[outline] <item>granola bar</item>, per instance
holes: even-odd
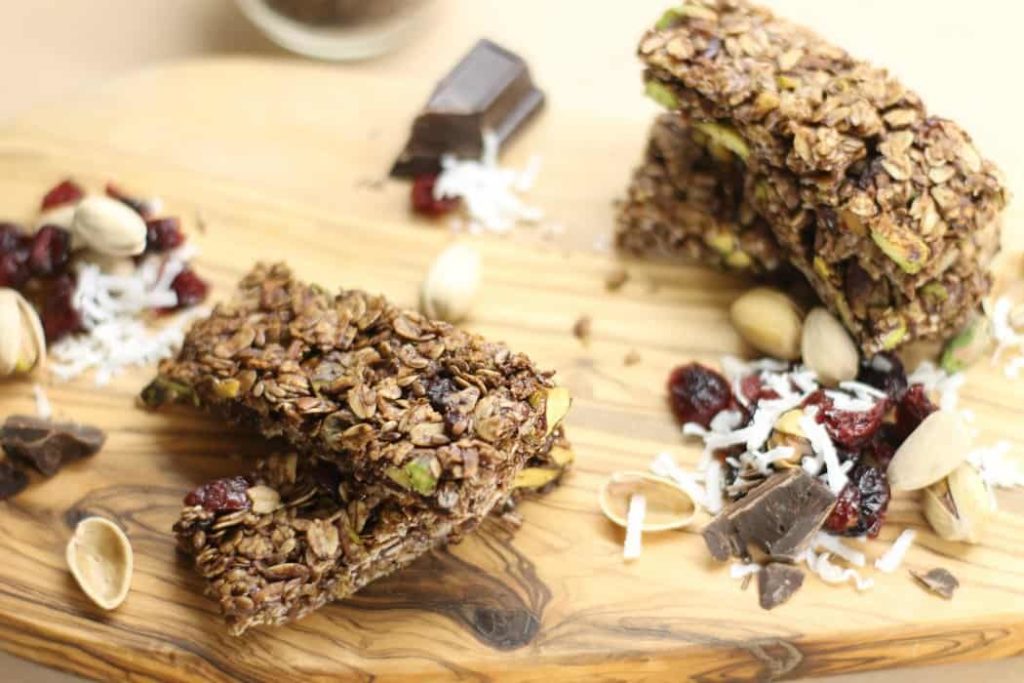
[[[747,166],[750,199],[757,213],[766,220],[790,262],[806,276],[823,302],[844,321],[866,352],[892,348],[913,338],[945,337],[956,331],[992,285],[987,266],[998,249],[999,215],[1008,198],[998,171],[977,152],[968,135],[953,122],[929,115],[920,99],[885,71],[859,61],[810,32],[742,0],[693,0],[668,12],[642,39],[638,50],[645,64],[648,93],[734,155]]]
[[[704,263],[727,269],[759,275],[775,274],[784,264],[781,251],[766,224],[754,211],[749,201],[744,201],[746,168],[731,152],[710,140],[705,134],[688,126],[677,115],[664,114],[656,118],[652,127],[644,161],[634,172],[627,199],[619,206],[615,242],[622,251],[639,257]]]
[[[178,357],[162,362],[158,377],[143,392],[143,402],[151,406],[182,397],[216,414],[255,429],[268,438],[282,437],[302,455],[335,462],[344,475],[365,486],[382,487],[402,505],[429,508],[458,516],[470,513],[490,491],[481,491],[478,481],[489,480],[500,494],[507,494],[527,459],[549,447],[555,427],[568,408],[568,394],[552,386],[551,373],[539,372],[527,357],[453,327],[395,307],[380,297],[353,290],[333,294],[296,280],[284,265],[259,265],[242,280],[232,302],[220,305],[190,328]]]

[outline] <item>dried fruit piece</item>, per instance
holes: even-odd
[[[749,291],[737,299],[731,306],[730,315],[734,326],[743,338],[752,346],[759,351],[780,359],[795,360],[800,357],[802,324],[797,306],[782,292],[764,287],[758,287]]]
[[[69,260],[71,239],[70,233],[62,228],[52,225],[45,225],[33,236],[29,252],[28,265],[30,272],[34,275],[41,277],[49,277],[65,269]]]
[[[837,498],[836,505],[823,527],[833,533],[851,536],[867,535],[871,538],[877,537],[884,521],[891,495],[890,489],[885,472],[881,468],[863,464],[857,466],[850,474],[850,481]]]
[[[934,593],[948,600],[952,598],[954,593],[959,587],[959,582],[953,574],[947,570],[942,568],[934,568],[925,573],[921,573],[914,570],[909,570],[909,572],[920,585]]]
[[[174,217],[157,218],[145,221],[146,233],[146,252],[165,252],[182,245],[186,240],[181,228],[179,219]]]
[[[73,305],[73,297],[75,289],[75,280],[70,274],[65,274],[56,278],[49,286],[44,295],[41,310],[41,320],[47,344],[51,344],[69,334],[82,330],[82,323],[80,315]]]
[[[41,203],[41,210],[45,211],[61,205],[76,202],[84,197],[84,191],[80,186],[70,179],[65,179],[46,193]]]
[[[897,406],[895,429],[894,435],[900,444],[920,426],[921,422],[931,414],[939,409],[929,398],[923,385],[915,384],[910,386]]]
[[[733,394],[728,382],[720,374],[698,363],[693,363],[678,367],[671,373],[668,383],[670,405],[677,419],[683,423],[693,422],[708,428],[715,415],[730,406],[733,401]]]
[[[229,512],[250,509],[252,504],[247,492],[251,485],[248,479],[242,476],[238,476],[211,481],[201,485],[186,495],[184,499],[184,506],[200,506],[207,511],[213,513]]]
[[[929,415],[898,449],[888,467],[887,474],[893,491],[912,491],[927,487],[941,480],[963,463],[970,450],[970,438],[959,416],[954,412],[940,410]]]
[[[645,472],[622,471],[613,473],[604,484],[599,492],[599,504],[604,515],[616,525],[626,528],[630,500],[635,494],[644,496],[646,507],[642,528],[643,532],[656,532],[683,528],[691,524],[696,516],[697,505],[690,495],[673,481]]]
[[[191,307],[204,301],[208,293],[209,285],[190,268],[186,268],[172,280],[171,288],[178,298],[177,309]]]
[[[9,456],[31,464],[44,475],[51,476],[61,467],[69,462],[94,455],[101,449],[106,439],[105,433],[98,428],[70,423],[56,423],[49,420],[33,416],[14,415],[7,417],[0,435],[0,444]]]
[[[856,380],[885,392],[893,402],[898,402],[902,397],[908,386],[907,376],[901,361],[893,352],[880,352],[862,362]]]
[[[871,439],[881,426],[889,405],[887,400],[880,400],[871,409],[864,411],[848,411],[836,409],[830,400],[824,397],[823,402],[824,406],[820,413],[830,436],[838,445],[846,449],[855,450],[859,449]]]
[[[106,519],[94,516],[86,518],[79,522],[66,548],[66,560],[72,574],[81,588],[94,603],[106,610],[113,610],[123,603],[129,590],[133,571],[133,552],[127,537],[118,525]]]
[[[833,386],[842,381],[853,380],[858,373],[860,357],[857,347],[844,326],[824,308],[818,307],[809,312],[804,321],[801,340],[801,350],[804,363],[817,373],[819,380],[826,385]]]
[[[414,211],[422,215],[434,218],[442,216],[456,209],[462,201],[457,197],[447,197],[435,198],[434,191],[437,179],[437,174],[425,174],[415,177],[411,190],[411,204]]]

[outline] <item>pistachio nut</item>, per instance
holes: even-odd
[[[627,526],[627,515],[630,497],[638,494],[644,495],[646,503],[646,511],[642,528],[644,532],[663,531],[682,528],[691,524],[696,517],[697,505],[690,495],[673,481],[650,473],[638,471],[614,472],[599,490],[599,504],[604,515],[615,524],[624,528]]]
[[[913,275],[921,271],[931,255],[928,245],[916,234],[909,229],[895,223],[890,220],[881,220],[871,230],[871,237],[882,252],[908,274]]]
[[[858,372],[860,356],[856,345],[843,325],[824,308],[819,307],[812,310],[805,318],[802,329],[801,348],[804,363],[816,372],[822,383],[832,387],[840,382],[854,379]]]
[[[977,543],[992,512],[990,495],[978,470],[969,463],[963,463],[945,478],[929,486],[924,492],[923,506],[925,516],[932,527],[940,537],[947,540]]]
[[[962,329],[953,338],[949,340],[944,348],[940,362],[942,369],[949,373],[956,373],[962,371],[988,354],[994,343],[994,338],[991,324],[986,315],[976,312],[970,318]]]
[[[667,109],[677,109],[679,105],[678,99],[672,90],[667,86],[659,81],[651,80],[645,84],[645,93],[648,97]]]
[[[141,216],[124,203],[104,196],[92,196],[84,199],[77,205],[71,224],[72,237],[75,244],[87,247],[101,254],[118,257],[136,256],[144,252],[146,244],[146,225]]]
[[[964,462],[970,450],[970,437],[961,419],[955,412],[939,410],[926,417],[897,450],[888,466],[887,473],[892,491],[911,491],[925,488],[943,479]]]
[[[800,348],[802,324],[798,308],[793,301],[780,291],[764,287],[759,287],[746,292],[733,303],[730,312],[733,325],[744,339],[757,350],[777,358],[788,360],[797,360],[800,356]]]
[[[744,162],[748,159],[750,151],[749,147],[737,130],[731,126],[723,123],[705,122],[695,122],[693,127],[704,133],[713,142],[731,151]]]
[[[431,266],[421,289],[421,308],[424,314],[431,318],[456,323],[466,318],[472,307],[479,287],[481,276],[481,257],[476,249],[465,243],[457,242],[444,250],[435,260]]]
[[[79,522],[66,548],[66,560],[73,576],[86,595],[102,609],[113,610],[123,602],[129,590],[133,571],[133,553],[129,540],[118,525],[109,520],[96,516],[86,518]]]
[[[46,354],[45,338],[39,317],[35,310],[20,293],[12,289],[0,288],[0,378],[11,374],[29,372],[39,365],[45,364]]]
[[[813,449],[801,425],[801,420],[805,414],[800,407],[784,412],[776,421],[768,441],[769,448],[788,447],[793,448],[793,455],[783,460],[777,460],[774,464],[781,467],[790,467],[798,465],[804,456],[812,455]]]

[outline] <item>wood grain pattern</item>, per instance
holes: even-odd
[[[464,542],[291,627],[228,638],[187,563],[177,558],[169,531],[184,491],[203,479],[243,470],[267,445],[186,410],[151,415],[134,409],[133,397],[150,373],[128,373],[101,391],[86,381],[47,386],[57,412],[111,431],[104,451],[0,506],[0,648],[55,667],[107,680],[428,680],[670,679],[722,680],[791,677],[1021,655],[1024,645],[1024,495],[1000,494],[1002,509],[983,545],[966,548],[931,536],[911,495],[896,500],[882,541],[866,546],[872,558],[906,525],[922,530],[907,567],[947,566],[964,587],[950,604],[918,590],[904,573],[881,577],[869,593],[827,587],[812,578],[791,604],[770,613],[757,610],[756,597],[709,560],[695,530],[647,537],[640,562],[621,562],[621,535],[598,514],[595,491],[605,476],[616,469],[644,467],[661,449],[694,463],[697,449],[683,443],[663,403],[663,380],[673,363],[744,352],[727,322],[727,305],[746,285],[740,280],[697,268],[629,263],[630,281],[616,294],[605,292],[604,278],[619,262],[589,247],[611,228],[609,203],[625,182],[652,110],[633,98],[635,72],[610,75],[627,96],[602,108],[557,99],[510,154],[513,164],[539,149],[547,162],[535,197],[568,231],[552,244],[525,230],[507,239],[479,238],[486,266],[480,305],[468,327],[530,353],[544,366],[556,367],[577,400],[568,421],[579,464],[559,491],[522,506],[526,526],[514,535],[494,521]],[[384,66],[362,70],[254,60],[213,60],[145,71],[55,109],[40,111],[0,130],[0,216],[28,216],[41,191],[68,172],[97,184],[110,177],[163,195],[171,210],[183,216],[204,253],[198,264],[222,295],[255,258],[285,258],[305,277],[330,286],[360,286],[412,305],[422,273],[451,235],[408,219],[403,184],[377,185],[428,82],[421,72],[388,72],[386,92],[378,89]],[[78,593],[63,564],[63,548],[78,517],[93,512],[115,517],[126,527],[138,555],[133,589],[124,607],[101,615]],[[1004,438],[1024,447],[1024,428],[1019,419],[1024,383],[1005,382],[993,367],[974,368],[963,393],[986,442]],[[31,385],[24,380],[0,383],[0,415],[32,410]],[[1020,273],[1019,210],[1012,209],[1002,273]],[[628,58],[629,44],[598,47],[600,35],[587,39],[599,64]],[[594,317],[592,344],[584,348],[569,332],[581,313]],[[462,47],[454,46],[429,63],[431,75]],[[642,25],[653,12],[638,12],[622,26]],[[636,348],[642,363],[626,368],[622,358]],[[1014,154],[1003,165],[1020,168]]]

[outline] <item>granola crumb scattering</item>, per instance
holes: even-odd
[[[623,364],[628,367],[633,366],[638,364],[642,361],[642,357],[640,353],[635,349],[631,349],[623,358]]]
[[[588,315],[582,315],[575,322],[572,329],[573,334],[584,346],[589,345],[592,331],[592,318]]]
[[[612,292],[619,291],[629,280],[629,273],[623,268],[619,268],[609,273],[605,279],[605,287],[607,291]]]
[[[947,337],[959,330],[992,285],[988,266],[999,245],[1000,214],[1008,199],[1000,172],[980,155],[970,138],[956,123],[930,115],[919,98],[885,71],[859,61],[814,34],[743,0],[694,0],[684,12],[670,13],[641,39],[638,53],[646,65],[647,92],[679,118],[682,130],[737,176],[727,215],[755,214],[767,223],[771,236],[832,312],[847,326],[866,354],[891,349],[913,339]],[[736,247],[741,230],[727,226],[721,233],[706,229],[720,260],[745,251]],[[631,210],[641,214],[660,189],[654,189]],[[734,257],[754,268],[757,258]],[[714,171],[715,176],[728,179],[730,171]],[[679,207],[679,201],[660,202],[660,206]]]

